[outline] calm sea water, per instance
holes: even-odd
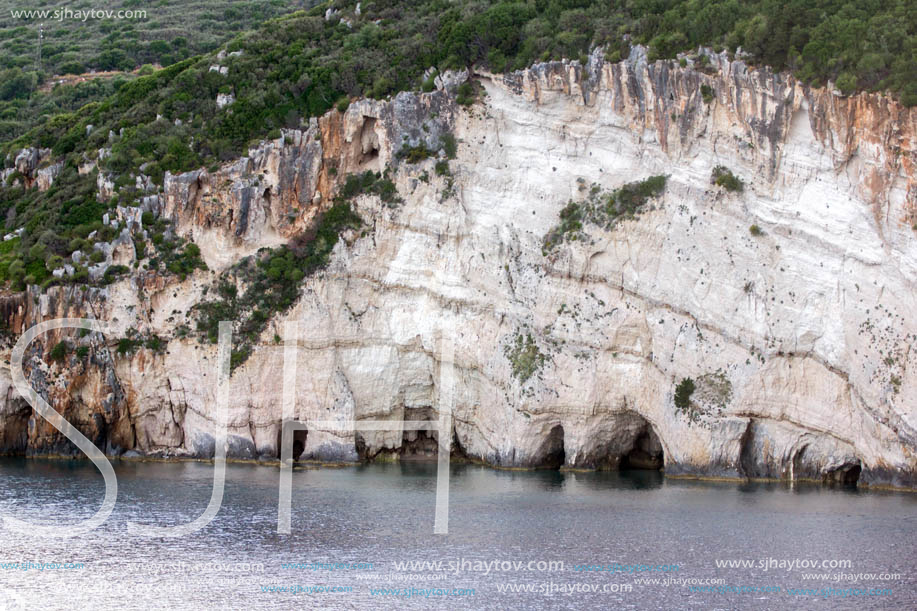
[[[198,463],[115,463],[119,484],[118,504],[110,519],[96,531],[74,540],[49,540],[0,530],[0,609],[307,609],[448,608],[471,609],[917,609],[917,494],[764,484],[745,485],[668,480],[653,472],[611,473],[508,472],[467,465],[452,466],[449,535],[433,535],[436,465],[412,464],[302,470],[294,473],[292,534],[277,535],[278,469],[264,466],[229,465],[223,505],[215,520],[201,532],[177,539],[151,539],[127,534],[127,521],[167,526],[190,521],[202,512],[210,497],[212,466]],[[103,478],[88,461],[0,460],[0,514],[35,522],[72,522],[89,517],[101,506]],[[26,564],[81,563],[82,568],[21,568]],[[744,568],[717,567],[717,561],[749,560],[756,566]],[[721,592],[691,591],[712,578]],[[839,565],[844,568],[800,568],[809,561]],[[790,593],[790,589],[814,590],[817,594]],[[864,574],[893,578],[870,581]]]

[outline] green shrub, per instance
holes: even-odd
[[[692,378],[683,378],[677,386],[675,391],[674,400],[676,407],[684,411],[689,409],[691,397],[696,388],[695,383]]]
[[[62,362],[66,357],[66,356],[69,351],[69,347],[66,341],[60,341],[51,350],[49,355],[50,359],[56,362]]]
[[[146,348],[155,352],[161,352],[165,349],[166,343],[159,337],[155,335],[151,335],[144,341],[144,345]]]
[[[524,383],[542,367],[546,358],[540,351],[531,334],[524,336],[517,334],[513,342],[505,348],[504,352],[511,365],[513,375],[520,383]]]
[[[388,204],[394,204],[400,202],[395,185],[391,180],[381,174],[366,170],[363,174],[352,174],[348,175],[343,186],[335,198],[335,203],[344,203],[358,195],[365,193],[378,195],[382,201]]]
[[[705,84],[702,84],[700,88],[701,95],[704,102],[708,104],[712,102],[714,98],[714,93],[712,88]]]
[[[844,72],[839,75],[835,83],[837,89],[841,91],[842,94],[849,95],[855,92],[857,87],[857,77],[853,74],[849,72]]]
[[[121,265],[111,265],[106,269],[101,282],[106,285],[110,284],[115,281],[117,277],[129,272],[130,270],[127,266]]]
[[[455,136],[451,133],[444,133],[441,138],[441,145],[448,159],[455,159],[457,154],[457,142]]]
[[[721,165],[716,165],[712,171],[711,182],[716,185],[724,187],[727,191],[734,192],[741,192],[744,188],[743,182],[737,177],[727,168]]]
[[[126,337],[119,339],[117,346],[117,352],[121,355],[126,355],[135,351],[141,344],[141,340],[129,337]]]
[[[435,151],[431,150],[422,142],[415,146],[409,146],[405,143],[402,147],[396,154],[396,158],[403,160],[410,164],[415,164],[435,155]]]
[[[749,228],[750,234],[756,237],[760,236],[763,234],[763,230],[756,224],[752,224]]]
[[[649,199],[660,195],[664,192],[667,179],[665,175],[657,175],[638,182],[628,183],[609,193],[603,192],[598,185],[593,185],[586,199],[579,202],[570,201],[560,212],[560,223],[549,231],[543,239],[543,254],[546,254],[565,241],[579,239],[587,222],[605,229],[610,229],[622,218],[636,218],[642,210],[645,204]]]
[[[457,87],[457,93],[456,102],[463,106],[470,106],[477,100],[477,89],[473,81],[467,80]]]

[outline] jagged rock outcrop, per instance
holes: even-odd
[[[28,188],[34,187],[43,191],[49,189],[64,167],[62,162],[51,163],[50,159],[52,150],[48,149],[27,148],[19,151],[15,157],[11,157],[12,167],[6,168],[0,171],[0,184],[4,185],[9,184],[13,186],[20,184]]]
[[[625,62],[551,62],[509,75],[476,74],[486,94],[471,108],[458,107],[448,88],[428,94],[401,93],[390,101],[360,100],[249,151],[249,156],[211,173],[204,170],[167,178],[162,192],[148,203],[198,244],[207,263],[217,272],[261,247],[282,244],[305,230],[350,173],[388,169],[403,202],[393,208],[368,195],[355,199],[365,230],[346,234],[325,271],[304,281],[301,300],[269,324],[251,357],[233,373],[229,415],[232,457],[277,457],[284,349],[274,341],[286,321],[299,320],[296,417],[305,420],[437,418],[443,337],[455,345],[455,448],[470,457],[503,466],[613,467],[664,463],[667,474],[824,479],[917,487],[917,353],[917,290],[916,113],[877,93],[845,97],[799,84],[792,77],[713,55],[704,71],[672,62],[649,62],[638,47]],[[3,313],[13,336],[44,317],[79,313],[111,322],[117,334],[133,328],[170,339],[164,350],[119,354],[92,334],[91,360],[47,365],[31,360],[32,378],[79,427],[103,438],[106,449],[172,456],[211,456],[215,421],[216,349],[176,330],[194,327],[193,310],[214,277],[201,271],[182,282],[141,270],[126,280],[86,292],[56,288],[43,297],[30,293]],[[606,191],[655,174],[668,174],[667,189],[635,218],[606,229],[586,225],[586,238],[543,252],[543,239],[568,201],[582,199],[594,183]],[[312,429],[296,437],[301,459],[349,460],[389,453],[430,453],[423,436],[398,430],[354,433]],[[402,145],[436,147],[447,131],[460,142],[447,174],[435,172],[436,158],[413,163],[396,159]],[[22,437],[14,391],[7,391],[0,450],[21,451]],[[724,164],[745,183],[743,192],[731,193],[711,183],[711,170]],[[27,435],[28,451],[49,451],[55,447],[32,416]],[[674,387],[686,377],[697,382],[689,407],[676,407]],[[59,339],[43,338],[46,351]]]

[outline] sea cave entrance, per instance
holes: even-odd
[[[565,434],[563,426],[559,424],[555,424],[550,430],[539,449],[533,462],[534,468],[556,470],[565,465],[566,459],[566,454],[564,446]]]
[[[591,445],[583,449],[570,466],[576,468],[603,470],[634,471],[661,471],[664,467],[665,461],[663,445],[652,423],[631,409],[618,413],[609,421],[594,433],[595,438]]]
[[[304,452],[308,431],[303,429],[297,429],[293,431],[292,458],[294,462],[298,461]],[[277,435],[277,450],[278,458],[281,458],[283,437],[281,428]]]
[[[664,465],[664,452],[660,441],[655,431],[649,422],[644,421],[645,425],[635,438],[632,446],[629,451],[621,457],[619,469],[623,471],[628,470],[637,470],[660,471]]]
[[[829,471],[824,475],[823,480],[825,483],[847,487],[855,488],[857,484],[862,471],[862,466],[858,463],[844,465],[834,470]]]

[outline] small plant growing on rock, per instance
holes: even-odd
[[[689,410],[691,398],[696,388],[695,382],[690,378],[683,378],[680,383],[676,386],[674,401],[677,408],[683,411]]]
[[[756,224],[752,224],[749,228],[749,230],[752,236],[758,237],[762,235],[763,235],[763,230]]]
[[[704,103],[708,104],[712,102],[714,98],[713,92],[712,88],[705,84],[703,84],[700,88],[701,95]]]
[[[396,153],[396,157],[401,160],[405,160],[408,164],[415,164],[429,157],[435,156],[435,152],[427,147],[425,143],[422,142],[415,146],[410,146],[405,143],[400,150]]]
[[[54,346],[50,352],[50,359],[56,362],[61,362],[65,359],[67,354],[69,351],[69,347],[66,341],[60,341]]]
[[[455,159],[457,152],[457,141],[455,137],[452,133],[444,133],[441,138],[441,146],[448,159]]]
[[[471,106],[477,100],[477,88],[474,82],[470,80],[467,80],[457,88],[457,93],[456,102],[463,106]]]
[[[118,354],[123,355],[129,354],[136,350],[136,348],[140,346],[141,342],[140,340],[127,337],[123,338],[118,340],[117,350]]]
[[[524,383],[541,368],[545,360],[545,356],[540,352],[531,334],[523,335],[517,334],[513,343],[505,348],[505,354],[511,365],[513,376],[517,378],[521,383]]]
[[[543,241],[543,254],[547,254],[564,241],[573,241],[583,238],[583,228],[587,222],[609,230],[622,218],[636,219],[642,211],[645,203],[651,198],[661,195],[665,189],[667,177],[663,175],[657,175],[638,182],[628,183],[609,193],[603,192],[598,185],[593,185],[585,201],[571,201],[560,211],[560,224],[551,229]]]
[[[711,181],[715,185],[724,187],[727,191],[734,192],[739,192],[743,191],[744,186],[742,181],[737,177],[725,166],[719,165],[714,167],[712,172]]]

